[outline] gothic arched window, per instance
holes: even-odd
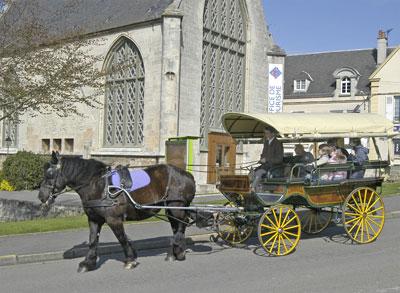
[[[200,133],[203,138],[202,145],[207,145],[207,135],[210,130],[222,130],[221,117],[225,112],[232,111],[243,111],[244,107],[244,89],[245,67],[245,27],[244,14],[242,10],[243,1],[237,0],[206,0],[204,9],[203,20],[203,41],[202,64],[201,102],[200,129]]]
[[[131,147],[143,145],[144,95],[144,81],[145,83],[144,68],[142,58],[135,44],[129,39],[122,37],[113,47],[109,52],[106,65],[105,116],[104,145],[107,147]]]

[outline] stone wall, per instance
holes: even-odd
[[[25,201],[14,200],[4,199],[0,199],[0,222],[13,221],[19,221],[37,219],[42,217],[41,205],[36,203]],[[50,209],[46,217],[47,218],[61,217],[81,215],[84,213],[82,206],[65,206],[54,204]]]

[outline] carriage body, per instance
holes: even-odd
[[[363,170],[370,170],[368,177],[357,179],[349,179],[326,181],[319,181],[318,177],[313,181],[308,181],[303,178],[292,177],[272,178],[267,178],[262,181],[260,191],[256,192],[252,192],[250,187],[251,183],[251,178],[247,175],[221,175],[220,180],[217,186],[219,191],[230,201],[236,203],[241,206],[246,210],[250,201],[260,206],[265,207],[277,204],[286,204],[294,206],[303,206],[311,208],[320,208],[336,206],[343,204],[347,196],[355,189],[364,187],[373,189],[380,195],[384,178],[384,171],[390,164],[386,161],[375,160],[377,161],[370,161],[363,166]],[[337,164],[314,169],[314,173],[333,172],[340,170],[350,172],[355,168],[353,164]]]
[[[341,220],[348,236],[357,243],[368,243],[374,241],[380,233],[384,224],[384,207],[380,196],[382,184],[385,178],[385,172],[391,161],[381,159],[379,150],[376,150],[379,159],[369,161],[360,167],[351,162],[340,164],[330,164],[314,168],[312,179],[298,176],[299,170],[305,166],[301,164],[280,166],[285,170],[282,177],[268,177],[263,179],[255,192],[251,188],[251,176],[241,174],[221,175],[217,188],[228,200],[231,206],[242,207],[243,211],[247,215],[248,225],[237,225],[220,232],[221,237],[232,243],[247,239],[248,235],[239,235],[249,232],[249,226],[258,224],[258,238],[264,249],[271,255],[284,255],[293,251],[299,240],[301,232],[316,234],[325,229],[331,222],[332,217],[336,214],[336,221]],[[265,126],[275,128],[281,142],[299,143],[306,142],[316,144],[334,138],[356,137],[372,139],[376,148],[375,137],[390,138],[393,134],[393,126],[387,119],[373,114],[295,114],[284,113],[263,115],[258,114],[228,113],[223,116],[223,123],[227,131],[237,140],[259,143]],[[321,180],[321,173],[343,171],[349,175],[342,180]],[[351,179],[351,173],[362,169],[366,172],[363,178]],[[303,130],[297,121],[308,120]],[[336,123],[342,120],[350,122],[348,126]],[[235,225],[234,218],[230,218],[230,223]]]

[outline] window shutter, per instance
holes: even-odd
[[[386,118],[392,121],[393,121],[394,117],[393,106],[393,96],[386,96],[385,100],[385,108]]]

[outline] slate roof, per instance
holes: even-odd
[[[321,97],[332,97],[336,86],[336,81],[333,74],[337,69],[348,67],[355,69],[361,75],[357,85],[358,92],[362,91],[366,93],[370,92],[369,83],[369,77],[377,67],[376,64],[376,49],[362,49],[360,50],[314,53],[299,55],[288,55],[285,60],[285,80],[284,95],[285,99]],[[302,71],[307,72],[313,80],[310,84],[306,93],[293,93],[294,80],[299,78],[299,76],[305,76]],[[387,56],[395,49],[389,47],[387,51]]]
[[[14,3],[3,16],[4,18],[0,23],[0,31],[2,30],[1,26],[3,22],[8,20],[16,14],[21,14],[21,7],[24,5],[30,5],[28,9],[23,10],[22,19],[26,21],[30,19],[38,20],[40,24],[49,29],[54,37],[61,37],[64,35],[79,31],[79,34],[87,34],[104,31],[158,19],[173,0],[16,0]]]

